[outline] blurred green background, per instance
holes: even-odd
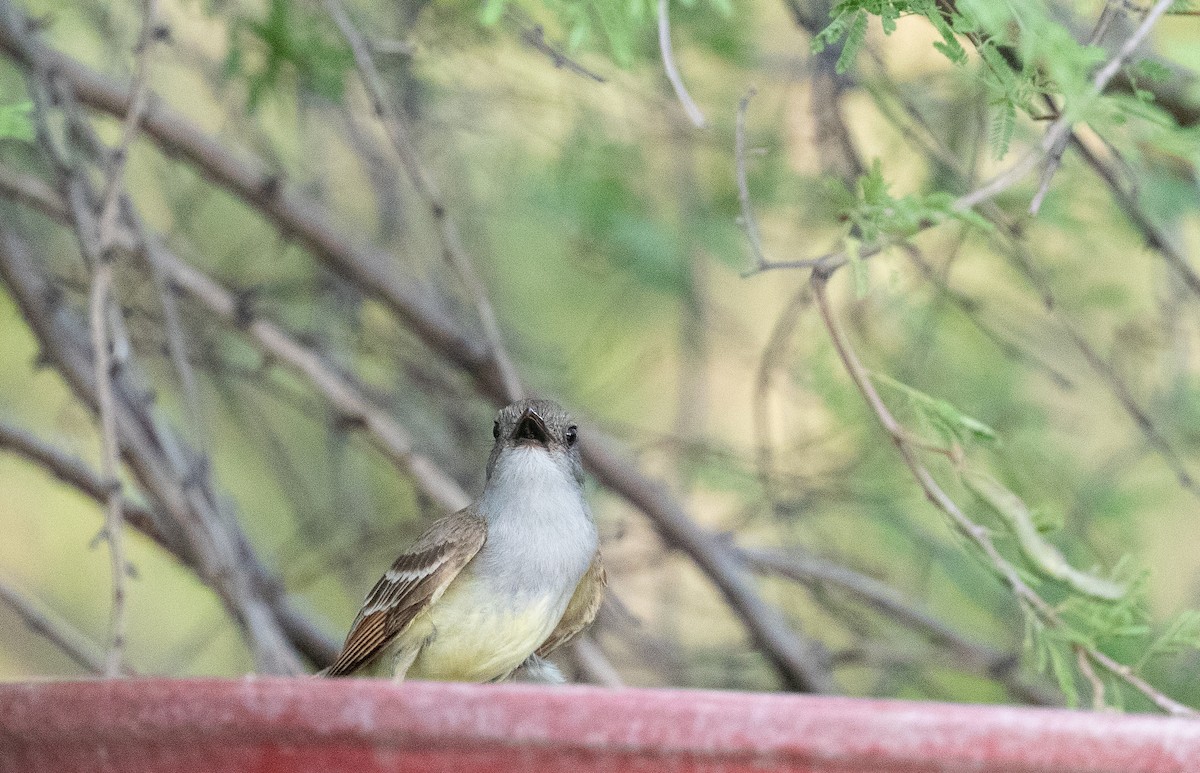
[[[1051,673],[1015,599],[925,498],[847,375],[810,298],[807,270],[757,271],[741,227],[734,140],[738,100],[749,90],[745,173],[765,251],[776,261],[813,258],[878,232],[898,244],[834,275],[830,286],[841,321],[866,366],[989,426],[998,440],[966,443],[967,456],[1021,497],[1074,566],[1137,581],[1121,610],[1089,608],[1076,619],[1078,636],[1138,669],[1173,698],[1200,703],[1197,670],[1200,485],[1178,480],[1200,469],[1199,300],[1149,242],[1147,227],[1188,258],[1200,247],[1199,19],[1177,3],[1102,100],[1086,97],[1092,74],[1137,27],[1140,12],[1121,8],[1100,46],[1082,46],[1106,4],[1009,2],[992,17],[970,4],[982,31],[961,30],[962,63],[934,49],[941,37],[917,4],[774,1],[674,4],[671,30],[679,68],[709,126],[691,125],[663,73],[652,3],[540,2],[346,2],[481,274],[510,353],[531,390],[561,399],[587,422],[623,439],[642,469],[668,483],[697,522],[740,543],[818,557],[875,578],[966,637],[1018,658],[1024,681],[1054,691],[1086,677]],[[145,271],[118,261],[117,288],[136,355],[164,415],[211,458],[213,488],[298,606],[332,637],[341,638],[370,584],[439,511],[415,492],[410,480],[335,414],[305,380],[262,360],[241,335],[185,300],[180,303],[204,421],[196,431],[164,348],[162,312]],[[162,0],[157,13],[170,38],[154,47],[147,81],[154,94],[228,148],[261,156],[292,192],[326,209],[339,232],[382,249],[384,271],[421,285],[465,328],[480,331],[470,296],[444,259],[437,227],[403,172],[360,83],[349,49],[319,2]],[[254,298],[254,306],[355,378],[414,435],[416,446],[475,494],[481,484],[493,409],[459,370],[423,346],[396,316],[185,162],[140,139],[130,149],[125,186],[145,221],[179,256]],[[779,679],[693,560],[659,538],[640,511],[593,483],[613,596],[592,634],[625,683],[777,690]],[[100,508],[19,456],[0,452],[0,579],[104,646],[112,592]],[[850,694],[984,701],[1015,700],[999,682],[832,585],[760,578],[761,594],[831,653],[837,689]],[[254,666],[236,623],[197,576],[131,530],[128,664],[142,674],[238,676]],[[23,427],[99,468],[97,422],[39,355],[39,346],[12,297],[0,292],[0,421]],[[49,46],[126,82],[142,17],[138,3],[32,0],[21,5]],[[1040,181],[1037,169],[1003,190],[994,206],[1011,231],[948,215],[946,205],[1036,149],[1052,116],[1043,96],[1077,114],[1079,141],[1115,172],[1137,211],[1131,214],[1075,148],[1068,148],[1036,218],[1025,213]],[[46,266],[81,308],[89,279],[71,231],[6,199],[0,224],[36,244]],[[77,676],[80,667],[0,604],[0,679]],[[813,31],[860,8],[901,12],[890,35],[873,15],[860,46],[835,69],[841,45],[812,54]],[[942,484],[1019,565],[1021,555],[1000,521],[958,484],[950,464],[935,452],[926,459]],[[881,395],[916,437],[946,443],[919,396],[880,384]],[[51,179],[35,143],[17,133],[0,141],[0,163]],[[18,106],[30,100],[22,70],[8,57],[0,71],[0,101]],[[1009,46],[1025,63],[1003,77],[971,37]],[[1072,591],[1023,567],[1049,600],[1071,610]],[[99,136],[115,144],[120,123],[93,112]],[[1112,682],[1107,701],[1147,706]],[[579,65],[562,67],[532,40]]]

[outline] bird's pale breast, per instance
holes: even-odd
[[[556,594],[509,598],[503,603],[472,573],[463,573],[453,582],[439,601],[417,619],[403,638],[428,636],[407,673],[407,678],[446,681],[484,682],[505,676],[518,667],[549,635],[563,614],[567,600]]]

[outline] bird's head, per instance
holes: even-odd
[[[582,465],[578,445],[578,429],[567,412],[557,403],[549,400],[531,399],[512,403],[498,412],[493,427],[494,446],[487,467],[487,475],[490,480],[502,455],[514,452],[547,454],[578,480],[582,480]]]

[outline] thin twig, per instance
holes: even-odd
[[[658,0],[658,39],[665,72],[675,93],[690,121],[698,128],[705,128],[707,124],[703,113],[687,91],[675,62],[672,48],[669,15],[669,0]]]
[[[1046,601],[1023,580],[1019,572],[997,549],[988,530],[970,519],[945,492],[920,460],[917,449],[909,439],[908,434],[893,416],[875,389],[867,371],[858,358],[832,310],[827,291],[829,272],[815,269],[811,281],[822,318],[836,351],[852,380],[891,439],[928,500],[949,517],[958,530],[977,546],[1020,603],[1049,627],[1061,629],[1067,626],[1058,610]],[[1133,673],[1131,669],[1113,660],[1093,646],[1080,644],[1092,661],[1109,671],[1143,694],[1161,709],[1173,715],[1196,716],[1197,711],[1172,699]]]
[[[590,70],[564,53],[556,46],[547,41],[543,27],[538,24],[533,24],[524,19],[518,17],[513,11],[515,7],[510,5],[506,9],[506,14],[519,27],[521,40],[532,48],[548,57],[556,68],[564,69],[601,84],[606,83],[606,78]]]
[[[1069,132],[1058,140],[1048,153],[1037,190],[1031,201],[1029,208],[1029,214],[1036,216],[1039,212],[1052,180],[1060,164],[1068,143],[1074,136],[1073,132]],[[1106,0],[1105,6],[1086,45],[1090,47],[1098,45],[1106,33],[1121,4],[1115,0]]]
[[[98,223],[98,237],[102,246],[107,247],[111,242],[111,233],[117,218],[123,183],[123,175],[129,152],[138,133],[140,120],[145,110],[147,100],[150,56],[157,28],[157,0],[142,0],[142,17],[139,34],[134,49],[135,66],[130,88],[130,103],[123,121],[119,141],[112,151],[100,200]]]
[[[118,478],[119,456],[116,422],[116,408],[113,394],[111,357],[107,333],[107,306],[112,285],[112,264],[107,260],[102,260],[94,271],[89,305],[89,318],[102,441],[101,474],[109,484],[109,490],[106,496],[106,518],[104,533],[110,551],[112,576],[112,613],[110,642],[104,674],[111,677],[120,675],[128,621],[126,602],[126,563],[124,545],[124,521],[122,513],[122,486]]]
[[[0,599],[19,615],[30,629],[52,642],[73,660],[92,673],[108,675],[108,658],[89,638],[64,619],[49,609],[27,597],[5,581],[0,580]],[[120,676],[135,676],[136,672],[122,665]]]
[[[414,143],[398,111],[392,105],[364,38],[352,21],[339,0],[323,0],[324,6],[351,48],[361,79],[371,98],[374,112],[383,124],[388,136],[412,183],[425,202],[433,219],[438,225],[445,256],[458,274],[474,304],[494,361],[502,381],[506,400],[513,401],[525,397],[525,390],[504,344],[498,321],[486,289],[475,268],[475,263],[464,247],[457,225],[451,217],[444,197],[431,174],[423,167]]]
[[[1073,647],[1076,655],[1076,660],[1080,671],[1088,682],[1091,689],[1092,706],[1093,710],[1100,711],[1107,709],[1107,704],[1105,699],[1106,689],[1103,681],[1096,673],[1086,649],[1076,643]]]
[[[756,94],[756,90],[752,86],[739,101],[735,124],[735,171],[741,209],[740,223],[744,229],[757,269],[760,270],[772,261],[766,256],[755,216],[753,210],[748,181],[746,150],[746,119],[749,103]]]

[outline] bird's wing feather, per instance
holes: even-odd
[[[600,553],[598,549],[592,563],[577,586],[560,621],[547,639],[536,651],[537,657],[544,657],[572,639],[592,622],[599,610],[607,583],[607,578]]]
[[[368,594],[363,606],[351,627],[339,656],[323,674],[330,676],[343,676],[354,672],[378,656],[391,641],[407,627],[418,614],[438,599],[452,581],[481,548],[486,538],[486,524],[468,508],[434,523],[407,553],[401,555]]]

